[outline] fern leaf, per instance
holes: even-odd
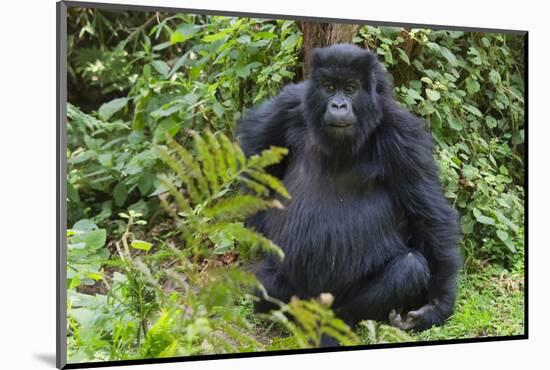
[[[205,178],[208,182],[211,191],[210,194],[215,194],[219,191],[220,187],[219,181],[218,174],[215,167],[214,157],[211,151],[210,146],[206,143],[204,139],[194,131],[191,131],[191,134],[194,140],[195,146],[199,160],[202,162],[202,172]]]
[[[182,162],[188,169],[192,177],[196,180],[197,184],[197,190],[202,194],[204,199],[210,196],[210,192],[209,188],[208,183],[203,174],[200,167],[199,162],[195,161],[191,153],[183,147],[168,135],[166,135],[166,139],[170,146],[175,149]]]
[[[146,339],[142,349],[142,354],[146,357],[151,357],[153,358],[157,357],[166,350],[173,344],[174,339],[171,332],[174,322],[173,315],[174,311],[167,311],[162,313],[156,322],[149,330],[146,335]]]
[[[212,233],[218,233],[223,232],[226,238],[234,239],[240,242],[239,244],[242,248],[245,246],[253,251],[260,249],[266,252],[271,253],[281,259],[284,259],[284,253],[281,248],[274,244],[271,240],[256,232],[247,228],[242,223],[233,223],[219,224],[208,225],[208,231]]]
[[[255,170],[249,169],[247,172],[253,179],[266,185],[287,199],[291,198],[290,194],[289,194],[281,180],[269,174]]]
[[[231,325],[231,323],[224,322],[220,325],[226,335],[239,342],[239,346],[246,345],[256,347],[260,347],[260,343],[252,337],[242,333]]]
[[[183,211],[188,213],[192,213],[192,209],[187,199],[184,198],[180,191],[175,187],[173,183],[168,180],[166,176],[159,176],[159,180],[163,186],[167,188],[169,192],[174,198],[177,204],[180,211]]]
[[[170,344],[165,348],[158,354],[158,358],[167,358],[176,356],[179,343],[177,339],[174,339],[171,344]]]
[[[239,169],[237,162],[236,156],[235,147],[227,137],[226,135],[220,134],[220,143],[223,150],[226,154],[226,167],[230,170],[232,175],[236,175],[238,173]]]
[[[156,148],[159,155],[163,160],[176,174],[182,182],[186,187],[187,192],[191,198],[194,203],[198,203],[204,197],[199,193],[197,192],[197,188],[194,186],[194,182],[188,174],[184,167],[174,158],[170,154],[166,148],[160,146]],[[174,187],[166,178],[164,185]]]
[[[249,167],[256,168],[264,168],[271,165],[279,163],[282,159],[288,152],[287,148],[271,146],[270,149],[265,150],[258,154],[251,156],[249,160]]]
[[[242,219],[255,213],[269,208],[273,205],[272,202],[264,200],[258,197],[251,195],[235,195],[235,196],[221,200],[215,205],[204,210],[204,214],[209,217],[231,219],[237,218]]]
[[[244,184],[248,189],[252,190],[255,194],[264,196],[268,196],[270,192],[268,187],[244,176],[239,176],[238,181]]]
[[[222,183],[229,182],[232,176],[227,170],[227,166],[224,157],[224,151],[220,143],[216,137],[212,133],[208,131],[206,135],[207,142],[210,147],[214,157],[216,172],[222,181]]]

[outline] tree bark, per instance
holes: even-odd
[[[352,42],[353,38],[357,33],[360,25],[349,24],[327,23],[303,21],[299,23],[303,36],[303,55],[304,65],[303,76],[307,77],[309,73],[309,61],[311,50],[315,48],[327,46],[338,43],[348,43]]]

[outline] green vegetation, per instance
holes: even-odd
[[[253,315],[251,291],[259,286],[247,267],[260,249],[282,254],[275,244],[243,226],[246,216],[265,208],[282,206],[268,197],[270,190],[287,197],[285,187],[262,169],[285,158],[285,148],[273,148],[247,160],[235,142],[235,126],[243,110],[277,93],[287,83],[300,78],[302,33],[295,22],[213,16],[131,12],[113,13],[83,9],[69,9],[68,160],[68,210],[68,362],[97,361],[315,347],[322,333],[331,333],[347,344],[376,343],[465,338],[523,334],[524,208],[524,124],[522,36],[363,26],[353,41],[377,52],[394,78],[396,99],[427,121],[437,144],[436,155],[448,199],[462,213],[464,272],[461,278],[456,313],[444,326],[419,333],[406,333],[370,320],[351,330],[332,314],[330,294],[311,301],[294,300],[270,315]]]

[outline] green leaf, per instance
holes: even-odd
[[[217,117],[220,118],[222,117],[225,111],[225,109],[217,100],[212,106],[212,108]]]
[[[456,57],[450,50],[443,46],[440,46],[441,53],[446,60],[450,63],[450,65],[454,67],[458,65]]]
[[[118,183],[114,189],[113,192],[113,197],[115,201],[115,204],[120,207],[121,206],[125,204],[128,195],[126,187],[123,183]]]
[[[94,230],[98,228],[96,224],[90,220],[86,219],[81,219],[74,224],[72,228],[74,230],[82,231],[85,232]]]
[[[474,224],[476,224],[472,221],[470,220],[467,222],[463,222],[462,225],[462,232],[465,234],[469,234],[473,232]]]
[[[69,182],[67,182],[67,196],[69,200],[75,202],[79,202],[80,200],[79,194],[77,189],[74,186],[74,185]]]
[[[163,50],[171,46],[172,43],[168,41],[169,42],[163,42],[154,46],[152,49],[154,51],[158,51]]]
[[[480,90],[480,85],[475,79],[468,77],[465,81],[467,90],[470,95],[476,93]]]
[[[248,35],[244,35],[237,38],[237,42],[243,44],[249,44],[251,41],[251,37]]]
[[[140,240],[134,240],[131,242],[131,246],[132,248],[141,250],[148,251],[153,247],[153,244],[150,243],[146,241]]]
[[[183,42],[188,39],[185,36],[179,32],[175,31],[177,32],[173,32],[170,37],[170,43],[173,44],[181,42]]]
[[[475,115],[475,116],[482,117],[482,114],[479,110],[479,109],[471,105],[467,104],[466,104],[462,106],[462,107],[469,112]]]
[[[181,121],[176,121],[170,118],[168,118],[161,121],[155,130],[153,135],[156,142],[161,142],[166,140],[166,135],[173,137],[178,134],[181,129]]]
[[[182,24],[177,27],[176,31],[171,34],[170,41],[172,44],[180,42],[184,42],[188,40],[194,36],[199,30],[199,27],[196,26],[191,24]]]
[[[297,34],[292,34],[281,43],[281,48],[284,49],[288,49],[286,48],[292,49],[296,46],[299,40],[300,36]]]
[[[506,231],[501,230],[497,230],[496,233],[499,238],[503,241],[509,240],[508,239],[509,235],[508,234]]]
[[[493,128],[497,127],[498,123],[496,119],[494,117],[490,116],[486,116],[485,118],[485,122],[488,128]]]
[[[422,101],[420,100],[424,100],[422,96],[414,89],[407,89],[407,93],[412,99]]]
[[[439,92],[434,90],[429,89],[425,89],[426,93],[429,100],[434,101],[435,101],[439,100],[441,96]]]
[[[98,113],[99,116],[102,120],[107,121],[113,115],[117,112],[124,108],[127,104],[129,98],[118,98],[114,99],[107,103],[105,103],[99,108]]]
[[[200,27],[193,24],[184,23],[184,24],[179,25],[176,30],[178,32],[186,37],[191,37],[198,33],[200,31]]]
[[[148,172],[144,172],[140,177],[139,181],[138,182],[138,187],[142,195],[145,196],[149,194],[152,189],[155,177],[152,173]]]
[[[495,220],[492,218],[479,214],[480,215],[476,215],[476,220],[480,223],[488,225],[495,225]]]
[[[222,255],[230,251],[234,246],[234,240],[228,239],[221,239],[220,241],[216,243],[213,253],[218,255]]]
[[[462,124],[458,119],[451,115],[447,118],[450,127],[454,130],[455,130],[459,131],[463,129],[463,125]]]
[[[498,71],[494,70],[491,70],[489,73],[489,79],[493,84],[497,85],[501,83],[501,77]]]
[[[395,49],[397,50],[400,58],[408,65],[410,65],[410,61],[408,56],[404,50],[400,48]]]
[[[159,60],[153,60],[151,64],[157,71],[160,74],[165,78],[168,76],[170,69],[170,68],[166,62]]]
[[[188,58],[188,53],[185,53],[178,59],[169,72],[167,77],[170,77],[179,70],[179,68],[185,64]]]
[[[89,231],[84,237],[84,243],[85,241],[87,247],[89,248],[96,249],[103,247],[106,241],[106,230],[104,229],[96,229],[98,230]]]
[[[227,33],[223,32],[205,36],[201,39],[205,42],[210,43],[224,39],[227,37]]]
[[[197,94],[193,93],[189,93],[185,95],[183,99],[190,105],[191,105],[195,104],[198,100],[200,96]]]
[[[244,67],[237,68],[235,71],[235,72],[239,77],[244,78],[248,77],[250,74],[250,69],[246,66],[242,66]]]

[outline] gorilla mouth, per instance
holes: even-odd
[[[346,122],[337,122],[335,123],[331,123],[330,125],[331,127],[340,128],[347,128],[352,126],[352,123]]]

